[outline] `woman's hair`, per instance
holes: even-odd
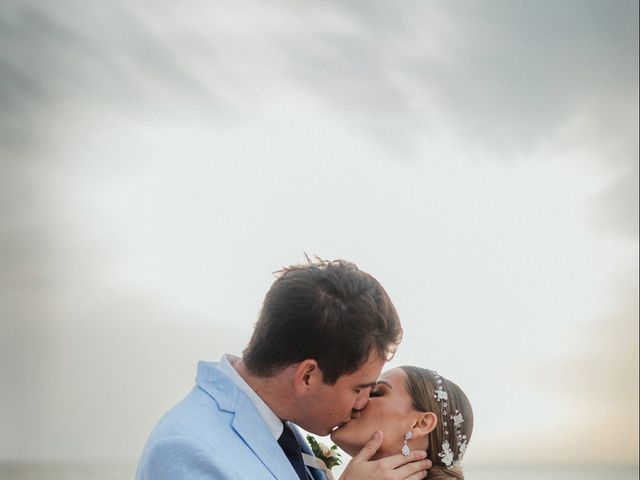
[[[427,454],[429,459],[433,462],[433,466],[429,471],[428,479],[464,479],[463,473],[459,465],[473,430],[473,413],[468,398],[458,386],[435,372],[430,370],[412,366],[399,367],[407,374],[407,389],[412,399],[413,407],[418,411],[435,413],[438,418],[437,426],[428,436]],[[446,440],[453,456],[448,458],[449,466],[444,461],[443,444]],[[458,426],[456,426],[453,419],[458,413],[462,415],[463,422],[459,423],[460,417],[457,418]]]
[[[271,376],[290,365],[310,358],[316,360],[323,374],[323,382],[332,386],[342,376],[356,371],[366,363],[373,351],[386,360],[391,358],[402,337],[402,330],[398,315],[386,291],[374,277],[362,271],[354,264],[343,260],[327,261],[319,260],[283,269],[267,293],[249,345],[243,352],[243,359],[247,368],[252,374],[263,377]]]

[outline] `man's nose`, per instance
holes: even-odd
[[[369,400],[369,389],[363,389],[359,394],[355,404],[354,405],[353,409],[356,410],[362,410],[367,404]]]

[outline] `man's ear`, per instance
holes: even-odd
[[[316,360],[312,359],[305,359],[296,366],[294,377],[295,388],[298,389],[306,390],[322,379],[322,373]]]
[[[433,412],[421,412],[415,423],[414,428],[420,432],[420,434],[425,436],[432,432],[436,427],[438,423],[438,416]]]

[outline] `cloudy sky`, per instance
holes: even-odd
[[[7,0],[0,6],[0,283],[0,426],[0,461],[135,462],[154,421],[191,388],[197,359],[217,360],[224,352],[240,352],[247,342],[263,296],[279,267],[304,260],[304,253],[351,260],[378,278],[390,293],[403,320],[405,338],[392,365],[414,364],[437,369],[467,390],[476,413],[476,431],[468,453],[468,462],[638,463],[638,4],[634,1],[368,1],[324,2],[196,1],[32,2]]]

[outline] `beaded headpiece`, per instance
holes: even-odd
[[[436,387],[434,396],[436,400],[441,406],[443,430],[444,428],[441,450],[438,454],[444,464],[447,468],[451,468],[459,466],[467,447],[467,436],[463,434],[460,427],[464,420],[462,414],[456,409],[453,415],[449,415],[448,395],[444,387],[442,378],[434,371],[433,373],[436,379]],[[458,448],[458,458],[454,462],[454,454],[449,443],[449,435],[447,418],[453,420],[454,429],[454,433],[457,440]]]

